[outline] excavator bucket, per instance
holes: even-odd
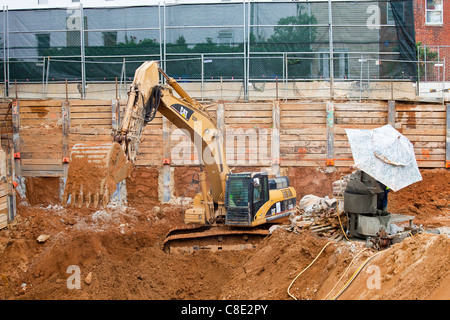
[[[128,161],[124,151],[119,143],[115,142],[108,142],[104,143],[79,143],[74,145],[70,154],[70,162],[63,197],[63,205],[65,206],[69,203],[73,206],[83,207],[83,205],[97,207],[101,205],[105,206],[109,203],[110,197],[116,189],[118,183],[130,175],[132,168],[132,163]]]

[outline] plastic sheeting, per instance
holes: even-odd
[[[356,167],[365,172],[394,191],[397,191],[422,179],[415,157],[413,145],[409,140],[390,125],[387,125],[373,130],[355,129],[345,129],[347,134]]]

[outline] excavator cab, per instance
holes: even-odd
[[[227,174],[225,197],[225,206],[226,210],[225,225],[234,226],[255,226],[276,219],[283,217],[295,212],[296,206],[296,194],[294,188],[289,187],[289,178],[283,177],[269,179],[267,173],[263,172],[247,172]]]

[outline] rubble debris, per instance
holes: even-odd
[[[347,217],[344,211],[338,209],[338,200],[334,198],[330,198],[326,196],[322,198],[312,195],[305,195],[300,201],[297,210],[298,215],[292,216],[290,217],[291,227],[294,232],[298,232],[298,229],[310,230],[320,236],[326,237],[335,240],[340,240],[343,236],[341,224],[343,226],[347,224]]]
[[[46,241],[50,238],[50,235],[46,234],[43,234],[39,236],[36,240],[40,243],[42,243]]]

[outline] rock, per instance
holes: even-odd
[[[92,281],[92,272],[89,272],[89,273],[84,280],[84,282],[88,285],[90,285]]]
[[[37,238],[38,243],[39,242],[42,243],[48,240],[50,236],[51,235],[43,234],[41,235]]]
[[[271,234],[276,230],[282,227],[279,225],[272,225],[269,229],[269,234]]]

